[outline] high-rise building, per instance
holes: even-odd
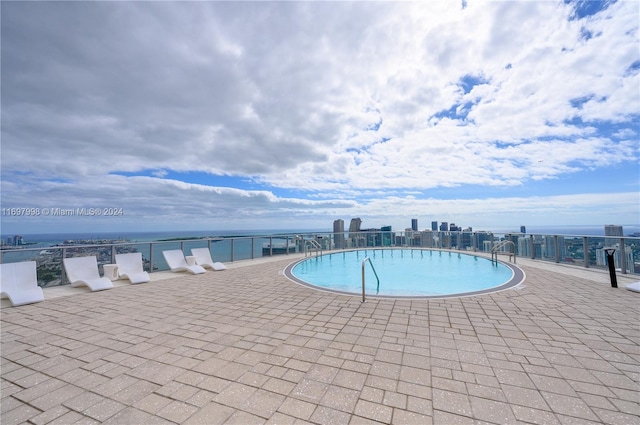
[[[605,236],[614,236],[617,238],[605,238],[605,246],[613,246],[619,242],[619,238],[623,236],[623,227],[618,225],[604,225]]]
[[[484,250],[484,242],[488,242],[490,243],[493,241],[494,237],[491,233],[482,231],[475,233],[476,237],[477,241],[476,240],[475,248],[479,250]]]
[[[350,247],[357,247],[366,246],[366,241],[365,236],[361,231],[361,226],[362,220],[359,218],[352,218],[350,222],[349,230],[349,234],[348,238],[349,238]]]
[[[565,244],[564,237],[560,236],[554,237],[556,236],[546,235],[541,239],[543,239],[542,246],[542,258],[554,259],[555,258],[562,259],[566,257],[566,249]],[[557,239],[557,245],[555,244]]]
[[[470,228],[469,228],[467,232],[465,229],[461,235],[458,241],[458,248],[461,249],[469,249],[473,247],[473,237],[472,239],[473,234]]]
[[[522,225],[521,227],[520,225],[520,232],[522,233],[526,233],[526,226]]]
[[[411,229],[414,231],[418,231],[418,219],[415,218],[411,220]]]
[[[530,238],[522,237],[517,240],[518,255],[522,257],[531,257],[531,242]],[[521,232],[524,233],[526,232]]]
[[[392,226],[382,226],[380,230],[382,231],[381,235],[382,239],[381,244],[384,246],[391,246],[395,235],[392,232]]]
[[[634,268],[633,251],[631,247],[627,246],[624,249],[624,255],[618,247],[613,253],[613,261],[616,269],[622,270],[623,264],[625,269],[625,273],[634,273]],[[605,249],[596,249],[596,264],[599,266],[608,266],[608,257]],[[623,262],[623,256],[625,257]]]
[[[442,231],[448,231],[448,222],[442,222],[439,227],[439,230]]]
[[[420,233],[421,242],[421,246],[426,247],[433,247],[435,246],[434,239],[434,235],[433,231],[424,231]]]
[[[334,241],[336,249],[341,249],[345,248],[344,222],[342,219],[338,219],[333,222]]]
[[[362,220],[359,218],[352,218],[350,222],[349,232],[356,232],[354,233],[360,232]]]
[[[431,226],[431,230],[434,231],[438,231],[438,222],[436,221],[432,221]]]

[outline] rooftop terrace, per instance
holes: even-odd
[[[135,286],[122,283],[108,291],[92,293],[83,288],[46,288],[44,302],[18,307],[1,307],[1,423],[64,424],[358,424],[588,424],[592,423],[635,424],[640,423],[640,294],[623,289],[638,276],[618,275],[618,288],[611,288],[607,272],[518,258],[518,264],[526,273],[526,281],[517,288],[487,295],[448,299],[366,299],[318,291],[290,282],[281,271],[300,254],[230,263],[226,271],[193,276],[166,272],[152,273],[152,282]]]

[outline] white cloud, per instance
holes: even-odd
[[[151,177],[128,177],[112,175],[105,178],[89,178],[74,182],[47,182],[40,186],[2,182],[9,190],[3,194],[3,204],[43,210],[89,208],[123,208],[123,215],[114,217],[63,217],[43,214],[31,217],[3,217],[3,225],[10,229],[27,225],[36,233],[71,227],[76,231],[199,230],[230,228],[234,229],[283,228],[329,228],[336,218],[362,217],[368,228],[391,224],[397,229],[404,229],[409,218],[418,217],[424,222],[447,220],[462,225],[490,229],[510,223],[554,224],[561,220],[567,223],[588,222],[605,223],[608,217],[633,217],[639,201],[637,192],[554,196],[454,199],[418,198],[410,194],[399,196],[382,191],[359,193],[363,198],[359,201],[335,197],[316,200],[279,197],[268,191],[250,191],[232,188],[207,186]]]

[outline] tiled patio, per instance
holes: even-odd
[[[588,424],[593,423],[640,424],[640,294],[623,289],[635,279],[618,275],[619,289],[610,288],[608,273],[517,259],[527,276],[525,283],[515,289],[475,297],[435,300],[369,299],[362,305],[359,298],[316,291],[290,282],[281,272],[296,256],[286,256],[267,261],[257,260],[230,264],[226,271],[196,276],[155,272],[150,283],[93,293],[75,289],[78,294],[66,296],[48,289],[45,302],[1,310],[1,425],[20,423],[47,424],[381,424]]]

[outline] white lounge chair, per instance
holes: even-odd
[[[193,266],[188,264],[182,251],[180,250],[166,250],[168,251],[163,251],[163,255],[169,267],[172,272],[188,271],[194,274],[199,274],[207,272],[202,266],[194,264]]]
[[[149,282],[150,278],[148,273],[143,270],[142,253],[138,252],[133,253],[115,254],[115,261],[118,267],[118,276],[128,279],[133,284]]]
[[[0,294],[1,298],[8,298],[13,306],[17,306],[27,304],[43,301],[44,297],[43,290],[37,284],[36,261],[25,261],[23,262],[0,264]]]
[[[86,256],[84,257],[76,257],[64,258],[63,261],[65,269],[68,279],[73,287],[85,286],[89,287],[92,291],[99,291],[113,288],[113,285],[110,279],[106,277],[100,277],[96,256]]]
[[[223,263],[219,262],[214,262],[211,257],[210,250],[207,248],[192,248],[191,253],[196,259],[196,264],[201,266],[205,268],[210,268],[217,271],[224,270],[227,268]]]
[[[626,289],[632,291],[636,292],[640,292],[640,281],[634,283],[627,285],[626,284]]]

